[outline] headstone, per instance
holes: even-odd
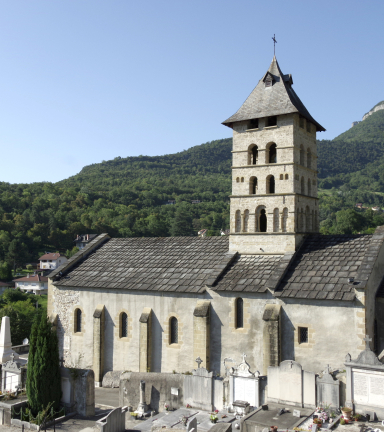
[[[195,416],[187,422],[187,432],[191,432],[192,430],[197,431],[197,417]]]
[[[324,372],[322,377],[316,377],[317,389],[317,401],[324,401],[328,404],[335,409],[340,406],[340,382],[331,375],[329,365]]]
[[[185,376],[184,385],[184,402],[190,404],[193,408],[211,411],[213,410],[213,372],[208,372],[205,368],[199,367],[196,369],[192,370],[192,375]]]
[[[293,405],[302,406],[303,401],[302,384],[303,379],[302,368],[300,364],[292,360],[287,360],[280,363],[280,366],[276,367],[272,366],[268,367],[268,402],[283,403]]]
[[[293,410],[293,416],[300,418],[301,416],[301,412],[298,410]]]
[[[350,356],[346,357],[346,363],[345,363],[347,375],[346,392],[347,390],[346,401],[346,406],[353,408],[358,414],[364,414],[370,411],[376,413],[379,418],[384,418],[384,365],[370,348],[369,343],[370,339],[367,335],[365,339],[366,345],[365,350],[360,353],[357,359],[353,360]]]
[[[12,345],[11,339],[10,324],[10,318],[6,316],[2,318],[0,334],[0,363],[5,363],[11,359],[11,354],[15,354],[14,355],[17,360],[20,356],[11,349]]]
[[[256,408],[259,407],[260,402],[259,391],[259,372],[252,373],[250,370],[250,366],[245,359],[247,354],[242,354],[243,360],[237,367],[231,368],[230,373],[230,404],[233,405],[235,401],[243,401]]]

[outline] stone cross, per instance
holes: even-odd
[[[15,356],[13,352],[12,352],[11,356],[10,354],[11,360],[13,363],[14,361]]]
[[[245,363],[245,358],[248,356],[244,353],[243,352],[242,357],[243,358],[242,362]]]
[[[331,372],[331,369],[329,364],[328,364],[324,372],[328,374],[332,373]]]
[[[369,334],[368,336],[367,334],[363,340],[365,341],[366,345],[365,349],[368,350],[370,350],[369,342],[373,341],[372,340],[372,338],[369,338]]]
[[[59,361],[59,365],[62,367],[64,367],[64,358],[60,358]]]
[[[196,360],[195,360],[198,365],[198,368],[200,368],[200,366],[203,361],[199,356]]]

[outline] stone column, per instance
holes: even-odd
[[[280,335],[281,330],[280,325],[280,316],[281,306],[274,304],[267,304],[265,307],[263,317],[264,322],[263,337],[263,374],[267,375],[268,366],[279,366],[281,354],[280,344],[281,340]]]
[[[105,309],[104,305],[100,304],[96,306],[93,316],[93,369],[95,376],[95,387],[101,387],[102,383],[104,363],[104,331],[105,313]]]
[[[243,212],[241,215],[241,232],[245,232],[245,215]]]
[[[255,213],[251,213],[249,214],[248,227],[248,232],[252,233],[255,232],[255,223],[256,217]]]
[[[139,404],[138,409],[137,411],[140,413],[146,413],[148,409],[148,407],[146,403],[145,402],[145,381],[141,380],[140,383],[140,400]]]
[[[152,357],[151,324],[152,309],[145,306],[139,320],[140,324],[139,347],[139,372],[150,372],[151,369]]]
[[[203,365],[208,371],[210,366],[210,352],[209,348],[210,342],[210,301],[206,300],[198,300],[193,315],[193,357],[191,363],[194,369],[195,365],[195,360],[199,357],[203,360]]]
[[[267,212],[267,208],[266,210],[267,214],[266,213],[267,219],[267,232],[273,232],[273,210],[272,208],[272,212]]]

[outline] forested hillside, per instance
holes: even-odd
[[[76,234],[108,232],[111,236],[150,236],[195,235],[199,229],[206,228],[212,236],[229,227],[229,195],[231,191],[231,157],[232,139],[226,139],[210,142],[175,154],[151,157],[146,156],[119,158],[84,167],[79,174],[57,183],[10,184],[0,182],[0,261],[6,261],[13,267],[22,266],[29,261],[36,261],[40,253],[47,251],[71,251]],[[367,207],[384,204],[384,111],[378,111],[360,123],[331,141],[318,141],[321,232],[327,233],[372,232],[377,225],[384,224],[383,216],[371,210],[355,211],[355,204],[360,201]],[[176,200],[176,205],[169,205],[168,200]],[[202,201],[193,205],[192,200]]]

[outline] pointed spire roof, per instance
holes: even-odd
[[[275,56],[274,56],[269,69],[237,112],[221,124],[231,127],[236,122],[254,119],[297,112],[311,122],[316,125],[317,131],[326,131],[321,125],[315,121],[297,95],[292,87],[293,82],[291,75],[284,75],[281,70]],[[272,81],[272,86],[266,86],[265,81]]]

